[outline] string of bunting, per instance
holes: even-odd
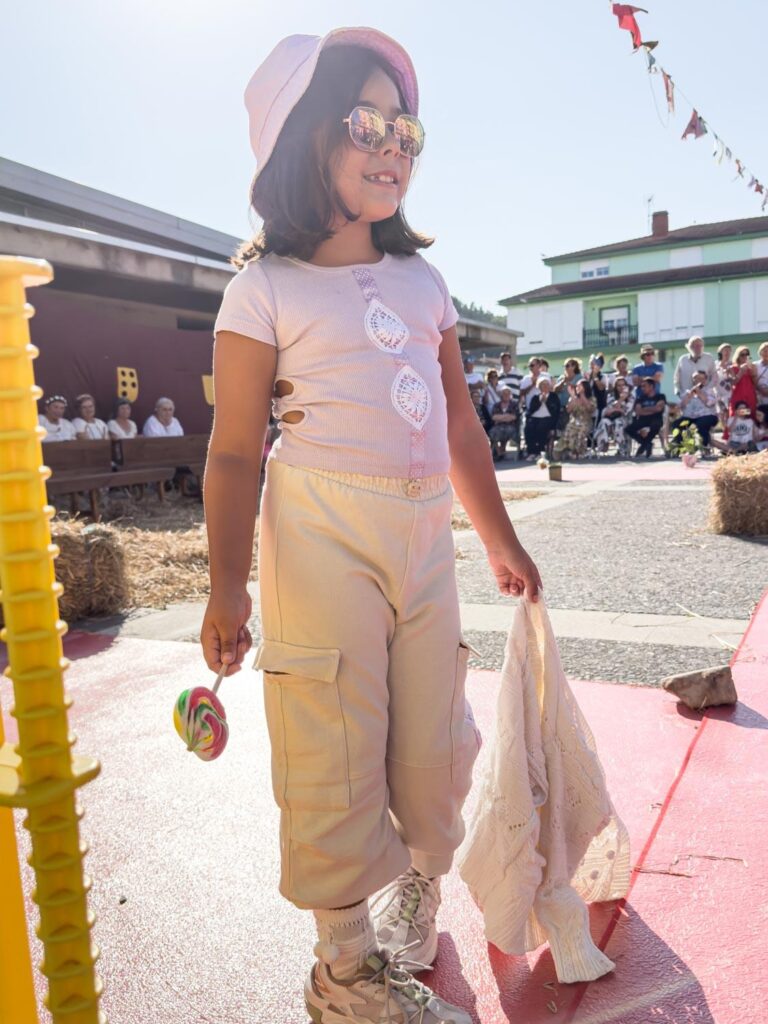
[[[718,164],[722,164],[724,160],[735,165],[736,176],[733,180],[742,180],[750,190],[762,196],[761,210],[765,210],[768,205],[768,188],[750,171],[742,160],[735,157],[732,150],[706,120],[701,116],[696,108],[677,85],[669,72],[659,64],[652,51],[658,46],[658,40],[650,41],[645,40],[635,15],[639,13],[649,13],[646,9],[626,4],[616,3],[609,0],[612,12],[618,19],[619,28],[632,34],[633,52],[644,51],[646,57],[649,74],[662,76],[667,108],[670,116],[676,113],[676,95],[679,94],[693,108],[692,113],[682,136],[683,141],[690,137],[697,139],[709,134],[714,142],[713,157]]]

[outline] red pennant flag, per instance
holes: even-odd
[[[642,36],[638,25],[634,15],[639,12],[648,13],[646,9],[624,4],[613,3],[612,12],[617,16],[620,29],[625,29],[631,33],[635,51],[644,45],[650,50],[656,46],[657,42],[647,43],[643,43]]]
[[[754,186],[755,190],[756,193],[763,194],[765,190],[763,185],[758,181],[757,181]]]
[[[707,134],[706,122],[699,116],[698,112],[694,109],[690,120],[681,138],[685,140],[689,135],[693,135],[697,139]]]
[[[670,75],[662,69],[662,73],[669,113],[675,113],[675,99],[674,95],[675,91],[675,85]]]

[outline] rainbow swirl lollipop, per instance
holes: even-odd
[[[205,687],[197,687],[183,691],[177,699],[174,709],[174,725],[177,733],[185,743],[188,750],[196,754],[201,760],[210,761],[219,757],[227,744],[229,732],[225,710],[216,693],[222,678],[228,666],[223,666],[217,678],[212,691]]]

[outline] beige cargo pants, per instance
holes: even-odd
[[[300,908],[341,908],[367,897],[413,865],[429,877],[446,873],[465,832],[460,810],[468,792],[480,738],[463,694],[469,650],[461,638],[450,519],[453,495],[447,477],[433,477],[417,482],[301,469],[270,460],[262,499],[259,544],[259,572],[263,637],[253,667],[263,670],[266,713],[271,742],[273,794],[281,810],[281,893]]]

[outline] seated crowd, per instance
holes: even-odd
[[[74,402],[74,415],[71,420],[67,418],[68,404],[67,399],[58,393],[44,399],[44,412],[39,414],[38,423],[46,430],[42,442],[91,441],[128,441],[138,436],[138,428],[131,416],[132,410],[131,403],[125,399],[118,399],[115,404],[112,417],[106,422],[96,416],[96,401],[92,395],[84,393],[77,396]],[[175,407],[173,401],[165,396],[156,401],[153,414],[146,419],[140,436],[152,438],[184,436],[184,430],[175,415]],[[175,484],[183,493],[193,496],[199,496],[199,489],[192,478],[193,474],[188,466],[177,466],[172,483],[167,482],[164,486],[167,491]],[[112,462],[112,471],[118,470],[118,463]]]
[[[44,412],[39,415],[38,422],[46,431],[46,436],[42,438],[43,442],[78,440],[126,440],[136,437],[138,432],[136,424],[131,418],[131,402],[120,398],[115,404],[113,417],[106,422],[96,416],[96,403],[92,395],[85,393],[76,397],[74,404],[75,416],[70,420],[66,418],[68,407],[67,399],[60,395],[49,396],[44,402]],[[162,396],[156,401],[153,414],[148,417],[142,428],[142,437],[183,436],[184,430],[175,415],[175,406],[171,399]]]
[[[578,357],[566,358],[561,376],[553,376],[547,359],[531,357],[524,375],[516,370],[510,352],[501,353],[499,366],[480,374],[470,356],[464,358],[465,377],[476,409],[488,437],[494,460],[505,459],[510,441],[521,458],[578,459],[614,451],[620,457],[630,457],[635,442],[635,457],[651,458],[655,439],[660,438],[664,455],[678,454],[684,436],[692,439],[705,456],[716,453],[735,454],[768,450],[768,340],[759,346],[757,362],[752,362],[749,347],[720,346],[716,358],[704,351],[704,339],[694,335],[687,344],[687,353],[678,359],[669,393],[664,386],[665,369],[651,344],[640,348],[640,362],[630,367],[629,356],[616,356],[609,371],[602,352],[591,357],[586,371]]]

